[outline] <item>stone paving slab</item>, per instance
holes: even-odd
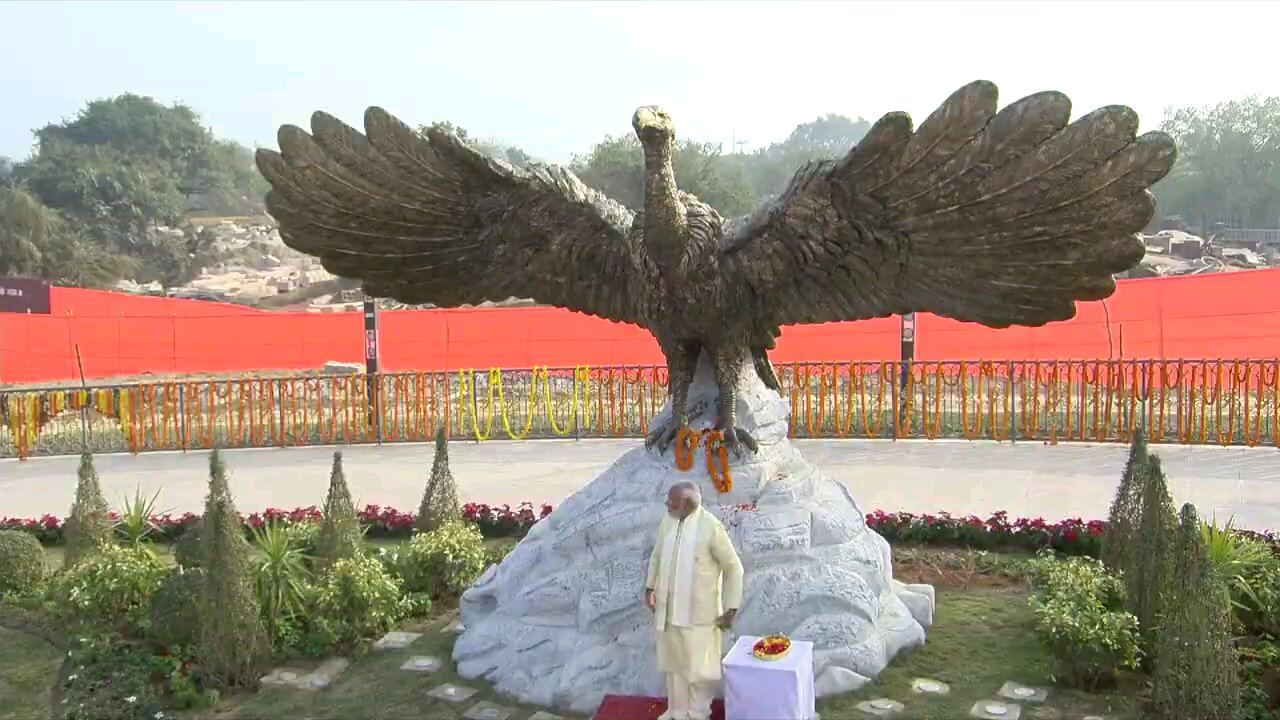
[[[983,441],[797,440],[795,446],[830,477],[846,485],[864,510],[986,514],[1003,508],[1012,515],[1098,518],[1106,515],[1128,451],[1123,444],[1065,443],[1053,446],[1037,441],[1002,443]],[[640,439],[563,440],[456,442],[450,446],[451,467],[462,500],[513,505],[523,501],[558,503],[590,481],[624,453],[642,445]],[[1176,503],[1193,502],[1204,516],[1235,517],[1237,526],[1248,528],[1280,527],[1280,451],[1273,447],[1158,446]],[[317,504],[325,495],[334,447],[225,450],[232,489],[242,512]],[[201,512],[207,488],[207,451],[98,455],[94,460],[105,496],[160,491],[160,503],[176,512]],[[342,447],[348,480],[359,500],[411,510],[420,503],[423,467],[431,462],[432,443]],[[24,518],[64,512],[73,499],[78,456],[0,460],[0,514]]]
[[[877,698],[870,700],[861,702],[856,705],[857,709],[862,712],[873,717],[890,718],[895,718],[900,716],[904,709],[904,705],[897,701],[887,698]]]
[[[545,711],[539,711],[532,714],[528,720],[566,720],[560,716],[549,713]]]
[[[397,631],[389,632],[373,644],[373,650],[401,649],[406,648],[419,639],[423,635],[419,633],[403,632]]]
[[[507,720],[513,712],[511,710],[494,704],[489,702],[479,702],[466,711],[462,716],[467,720]]]
[[[476,694],[478,691],[473,688],[449,683],[445,683],[434,688],[426,693],[431,697],[456,704],[464,702]]]
[[[1016,720],[1020,717],[1022,708],[1020,705],[993,700],[978,701],[971,709],[969,716],[983,720]]]
[[[918,678],[913,680],[911,685],[913,693],[924,695],[932,695],[939,696],[949,694],[950,688],[947,684],[940,681],[927,678]]]
[[[1028,686],[1012,681],[1007,681],[1000,689],[997,694],[1002,698],[1021,703],[1041,704],[1047,701],[1049,693],[1047,689]]]
[[[407,660],[400,667],[401,670],[423,673],[433,673],[439,670],[443,666],[443,662],[439,658],[428,656],[413,656]]]
[[[261,679],[261,684],[268,685],[293,687],[299,689],[317,690],[327,687],[350,666],[350,661],[345,658],[330,658],[313,670],[308,670],[286,667],[277,668]]]

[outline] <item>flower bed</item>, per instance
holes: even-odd
[[[877,510],[867,515],[867,524],[892,543],[919,545],[961,546],[977,549],[1022,549],[1034,551],[1047,547],[1072,555],[1098,556],[1106,526],[1106,521],[1069,518],[1050,523],[1041,518],[1018,518],[1011,521],[1006,511],[999,511],[984,519],[976,516],[955,517],[944,511],[936,514],[888,513]]]
[[[529,502],[517,506],[468,503],[463,508],[463,519],[478,525],[485,537],[521,537],[540,519],[550,514],[553,508],[547,503],[537,509]],[[356,513],[370,538],[407,538],[411,536],[416,517],[416,513],[400,511],[387,506],[369,505]],[[65,520],[49,513],[37,519],[0,517],[0,528],[29,532],[45,545],[62,543]],[[323,515],[316,505],[288,510],[273,508],[241,517],[248,532],[251,527],[261,527],[270,522],[289,524],[319,522]],[[199,516],[192,512],[179,515],[165,514],[150,517],[154,530],[149,537],[158,542],[174,542],[199,521]],[[113,511],[110,516],[114,521],[120,516]]]
[[[1006,512],[999,511],[984,519],[974,515],[959,517],[943,512],[935,514],[889,513],[878,510],[866,515],[866,524],[894,544],[956,546],[978,549],[1023,549],[1031,552],[1048,546],[1065,554],[1097,557],[1106,528],[1105,521],[1070,518],[1052,522],[1039,518],[1010,518]],[[538,508],[527,502],[517,506],[468,503],[462,509],[464,519],[478,525],[483,535],[488,538],[521,537],[539,520],[553,512],[551,504],[543,504]],[[417,515],[386,506],[368,505],[357,513],[370,538],[409,538]],[[62,538],[64,520],[51,514],[37,519],[0,518],[0,529],[15,529],[30,532],[44,544],[59,544]],[[272,508],[243,517],[246,527],[260,527],[269,521],[292,523],[317,522],[322,518],[320,508],[310,506],[287,510]],[[152,535],[158,542],[173,542],[198,521],[199,516],[187,513],[177,516],[168,514],[152,517],[155,530]],[[1280,554],[1280,539],[1275,534],[1236,530],[1238,534],[1267,542]]]

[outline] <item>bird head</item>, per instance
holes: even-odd
[[[669,143],[675,138],[675,127],[670,115],[664,110],[656,106],[643,106],[636,110],[632,120],[632,124],[637,136],[643,145],[649,146]]]

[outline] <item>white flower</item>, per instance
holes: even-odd
[[[126,702],[131,704],[136,702],[138,697],[134,696],[129,696],[125,698],[125,702]]]
[[[68,682],[69,681],[73,681],[77,679],[78,675],[76,674],[72,674],[67,677]]]
[[[162,711],[157,711],[153,716],[153,720],[165,720],[166,716]]]

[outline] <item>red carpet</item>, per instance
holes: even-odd
[[[666,698],[631,696],[606,695],[593,720],[654,720],[666,710]],[[712,720],[724,720],[723,702],[717,698],[712,705]]]

